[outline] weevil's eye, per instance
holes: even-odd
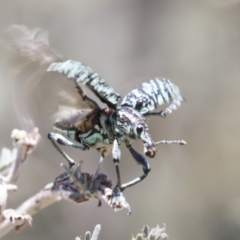
[[[139,126],[136,128],[138,135],[141,135],[142,131],[143,131],[143,127],[141,126]]]

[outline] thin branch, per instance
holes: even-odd
[[[27,200],[22,204],[15,210],[15,215],[28,216],[29,221],[26,221],[26,219],[22,218],[21,224],[17,226],[16,230],[22,229],[26,225],[30,225],[31,221],[30,216],[36,213],[46,207],[62,199],[64,199],[76,203],[82,203],[90,200],[90,198],[94,198],[98,199],[98,206],[101,206],[101,198],[112,208],[116,211],[121,210],[124,208],[130,209],[129,205],[126,201],[122,193],[117,187],[112,188],[112,184],[110,180],[107,179],[107,175],[100,173],[95,174],[94,176],[88,173],[83,173],[81,167],[82,163],[77,164],[75,163],[68,167],[63,165],[67,171],[59,175],[53,182],[48,184],[38,193]],[[14,228],[13,222],[10,220],[5,220],[0,226],[0,238],[6,234]]]
[[[23,164],[35,148],[39,141],[40,137],[39,133],[37,128],[35,128],[29,133],[15,129],[13,130],[11,135],[13,142],[14,147],[12,151],[6,148],[3,149],[0,160],[0,195],[0,222],[2,227],[7,223],[13,228],[19,232],[23,227],[27,225],[31,225],[32,220],[31,216],[23,212],[18,212],[12,209],[6,209],[6,206],[8,197],[8,193],[10,193],[17,190],[17,186],[10,182],[16,181],[21,169]]]
[[[22,166],[26,161],[28,157],[36,147],[40,139],[40,136],[38,132],[38,128],[34,128],[31,132],[27,133],[26,131],[23,131],[15,129],[12,131],[11,138],[13,139],[13,143],[16,149],[17,149],[16,158],[13,162],[12,166],[9,170],[8,174],[5,179],[5,182],[9,182],[8,183],[16,181]]]

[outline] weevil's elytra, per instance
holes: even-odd
[[[113,88],[108,85],[109,84],[90,68],[79,62],[68,60],[69,61],[53,63],[48,67],[47,71],[52,71],[62,73],[72,80],[79,93],[82,100],[88,103],[91,110],[85,117],[80,118],[77,110],[75,115],[73,114],[69,118],[65,116],[63,121],[59,120],[54,124],[54,130],[58,133],[51,133],[49,137],[58,151],[67,159],[69,158],[57,145],[59,139],[61,139],[61,144],[70,146],[84,150],[94,148],[98,150],[101,154],[99,164],[99,168],[103,160],[103,157],[107,156],[112,150],[113,157],[118,179],[117,184],[121,191],[143,180],[148,174],[150,170],[150,166],[146,158],[135,150],[131,145],[131,140],[141,139],[143,143],[144,154],[152,159],[156,154],[156,144],[151,137],[148,126],[145,120],[146,116],[159,116],[164,117],[178,107],[184,99],[181,95],[178,87],[169,80],[164,78],[155,78],[143,83],[134,89],[125,96],[121,102],[121,95],[116,93]],[[118,165],[120,156],[120,150],[118,145],[124,143],[137,163],[143,166],[143,175],[125,184],[121,184],[120,174]],[[83,88],[85,84],[107,107],[102,108],[93,100],[88,97]],[[171,103],[166,109],[159,112],[153,112],[156,108],[165,103]],[[166,141],[164,140],[160,143],[176,143],[181,141]],[[67,138],[76,142],[77,143],[70,142]],[[116,140],[117,144],[113,144]],[[67,126],[66,122],[70,123]]]

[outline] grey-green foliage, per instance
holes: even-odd
[[[85,234],[84,240],[91,240],[91,232],[89,231],[88,230]]]
[[[137,235],[135,238],[133,236],[132,240],[164,240],[168,239],[168,235],[165,232],[166,227],[164,224],[163,228],[160,228],[157,224],[157,227],[155,228],[150,229],[149,226],[145,225],[143,228],[142,232],[138,234]]]
[[[99,224],[97,225],[96,225],[92,234],[90,233],[92,232],[88,231],[85,233],[84,240],[97,240],[101,229],[101,225]],[[80,237],[76,237],[75,240],[81,240]]]
[[[161,229],[157,224],[157,227],[155,228],[150,229],[148,225],[145,225],[143,228],[141,233],[137,234],[137,236],[136,237],[132,237],[132,240],[164,240],[168,239],[168,236],[165,231],[166,229],[165,223],[164,225]],[[92,234],[92,236],[90,231],[88,231],[85,233],[84,240],[97,240],[101,229],[101,225],[99,224],[97,225],[96,225]],[[81,240],[80,237],[76,237],[75,240]]]

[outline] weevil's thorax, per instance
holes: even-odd
[[[100,109],[99,113],[99,117],[101,124],[102,128],[106,131],[110,141],[112,143],[114,139],[117,139],[118,145],[131,139],[141,139],[144,144],[144,151],[146,155],[150,157],[154,157],[156,153],[156,146],[149,133],[149,129],[147,124],[143,115],[142,115],[136,110],[130,107],[125,106],[121,106],[115,110],[114,109],[104,108]]]
[[[100,109],[99,113],[99,117],[101,124],[102,127],[104,128],[108,135],[111,140],[117,139],[119,144],[123,142],[127,139],[136,139],[140,138],[139,132],[136,130],[136,126],[140,127],[144,129],[148,130],[148,127],[143,116],[138,112],[132,108],[128,107],[120,107],[116,109],[116,110],[108,108],[104,108]]]
[[[117,134],[123,135],[127,136],[132,139],[136,139],[140,138],[140,131],[137,130],[137,127],[142,128],[143,131],[148,131],[148,127],[143,116],[137,111],[133,108],[124,106],[125,107],[119,107],[116,111],[114,117],[114,122],[113,120],[114,126],[113,131]]]
[[[113,131],[116,136],[123,141],[127,139],[140,139],[143,141],[144,145],[144,151],[146,155],[150,157],[154,157],[156,153],[156,146],[149,133],[149,128],[147,124],[146,123],[144,116],[142,115],[136,110],[130,107],[124,106],[118,108],[117,109],[114,113],[112,118],[113,128],[112,126]]]

